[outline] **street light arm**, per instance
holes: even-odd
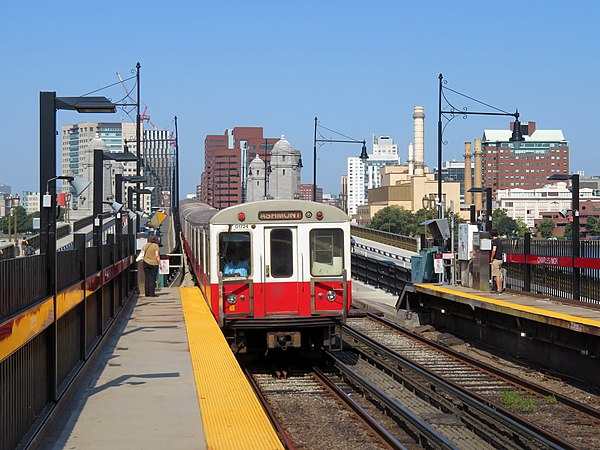
[[[477,112],[473,111],[455,110],[444,110],[440,111],[441,114],[464,115],[478,115],[501,116],[513,116],[518,121],[520,115],[517,111],[513,113],[505,112]]]
[[[316,139],[315,143],[316,142],[320,142],[339,143],[358,143],[365,144],[365,142],[364,140],[358,141],[360,140],[342,140],[324,139]]]

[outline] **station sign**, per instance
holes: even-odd
[[[300,211],[258,211],[258,219],[262,221],[291,220],[302,220],[304,214]]]

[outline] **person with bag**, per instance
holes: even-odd
[[[502,272],[503,254],[503,247],[502,242],[499,238],[498,231],[492,230],[490,233],[492,240],[491,244],[492,248],[490,255],[490,259],[492,279],[495,280],[495,284],[490,291],[492,293],[500,294],[504,292]]]
[[[160,260],[160,252],[158,242],[158,237],[155,235],[150,235],[147,242],[141,250],[144,254],[143,259],[143,263],[145,279],[145,297],[159,297],[155,292],[156,284]]]

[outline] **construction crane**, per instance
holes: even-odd
[[[147,112],[148,107],[144,104],[144,111],[140,115],[140,119],[142,122],[146,122],[150,124],[155,131],[159,128],[151,121],[150,115]],[[134,104],[137,104],[136,100],[131,97],[130,92],[125,84],[125,82],[118,72],[116,74],[121,84],[125,91],[126,97],[128,101]]]

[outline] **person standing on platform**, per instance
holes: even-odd
[[[492,288],[491,292],[500,294],[500,293],[504,292],[503,283],[502,271],[503,255],[503,245],[501,241],[498,236],[498,232],[495,230],[491,230],[490,235],[492,238],[490,258],[492,278],[495,278],[495,282],[496,286]]]
[[[155,292],[156,284],[160,260],[159,240],[157,236],[153,234],[148,237],[148,241],[143,248],[144,254],[143,263],[145,279],[145,297],[159,297]]]

